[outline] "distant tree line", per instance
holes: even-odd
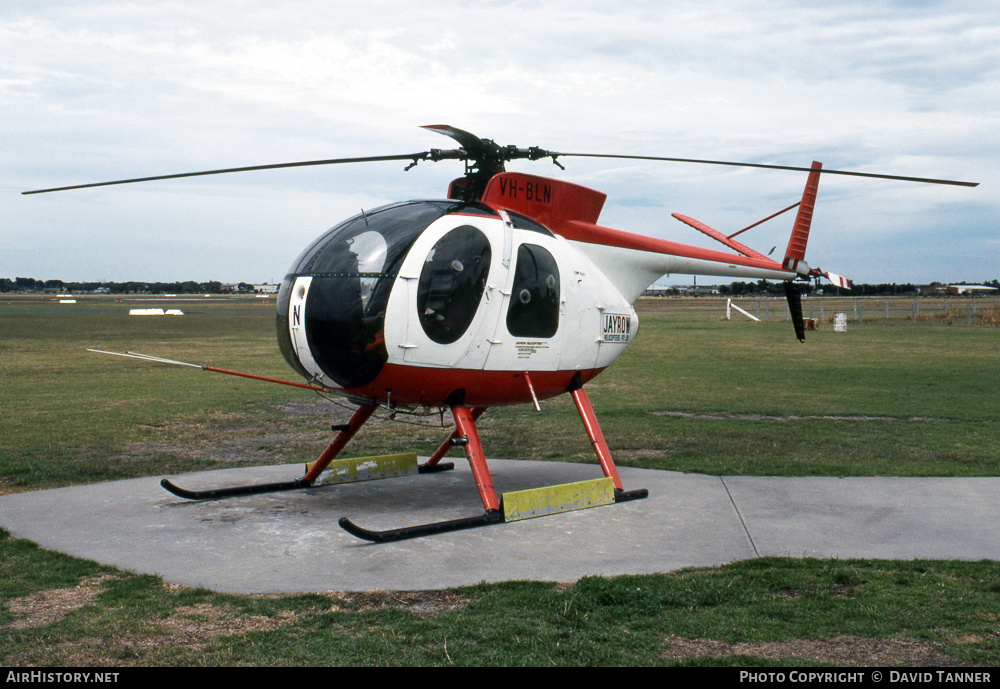
[[[854,284],[851,290],[843,290],[834,285],[823,282],[818,284],[801,282],[799,286],[802,293],[808,295],[815,293],[830,294],[842,293],[857,296],[895,296],[916,294],[921,286],[909,283]],[[728,296],[739,296],[752,294],[763,295],[784,295],[783,282],[761,280],[756,282],[734,282],[729,285],[719,286],[719,293]]]
[[[18,277],[13,280],[6,278],[0,278],[0,292],[22,292],[61,291],[78,293],[83,292],[104,292],[112,294],[213,294],[236,293],[254,293],[254,285],[244,282],[233,284],[224,284],[218,281],[198,282],[194,281],[172,282],[140,282],[136,281],[120,282],[97,281],[91,282],[68,282],[60,280],[41,280],[23,277]]]

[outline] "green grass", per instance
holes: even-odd
[[[910,327],[904,324],[851,326],[847,333],[835,333],[828,327],[808,334],[805,344],[793,339],[790,324],[673,320],[669,301],[641,305],[642,322],[639,339],[620,361],[592,384],[591,391],[613,450],[662,450],[662,456],[636,465],[716,474],[851,475],[926,475],[949,476],[998,475],[997,422],[1000,417],[1000,373],[1000,333],[996,328]]]
[[[940,562],[828,561],[769,558],[661,575],[586,577],[571,584],[513,582],[465,587],[439,592],[399,592],[265,596],[224,595],[201,589],[170,589],[154,577],[123,574],[89,563],[39,551],[24,541],[0,540],[0,598],[18,604],[35,597],[76,591],[76,606],[63,605],[62,615],[40,619],[39,613],[0,613],[0,657],[5,665],[108,666],[152,665],[529,666],[810,665],[819,664],[885,666],[995,665],[1000,653],[1000,580],[995,562]]]
[[[847,333],[834,333],[827,323],[799,344],[787,322],[723,322],[724,303],[661,299],[640,301],[640,335],[621,358],[587,387],[609,442],[622,465],[720,474],[1000,476],[996,447],[1000,414],[1000,331],[995,327],[916,325],[905,319],[851,324]],[[273,306],[253,299],[180,303],[187,315],[176,318],[129,318],[126,305],[97,299],[74,306],[17,300],[0,303],[3,439],[0,443],[0,488],[26,489],[227,466],[310,461],[327,442],[329,423],[345,421],[349,411],[305,391],[211,373],[88,353],[87,348],[143,352],[178,360],[293,379],[274,342]],[[528,406],[490,410],[480,423],[488,456],[592,462],[592,454],[573,404],[565,397],[544,401],[541,415]],[[417,419],[398,417],[421,424],[372,424],[365,428],[348,450],[355,454],[408,450],[429,454],[448,432],[436,417]]]
[[[952,663],[994,665],[1000,663],[1000,568],[996,562],[905,562],[767,559],[659,575],[585,579],[568,585],[516,581],[437,592],[236,596],[166,586],[156,577],[134,575],[53,553],[0,535],[0,657],[5,665],[742,665],[799,664],[942,665]],[[772,322],[723,321],[724,300],[641,300],[641,333],[623,356],[587,388],[619,465],[719,474],[934,476],[999,476],[1000,330],[945,317],[875,319],[849,323],[847,333],[834,333],[827,322],[799,344],[779,308],[771,307]],[[228,466],[311,461],[330,438],[329,426],[349,413],[305,391],[208,373],[87,353],[87,348],[138,352],[283,378],[293,377],[274,344],[273,306],[251,300],[183,302],[181,318],[135,318],[112,299],[82,299],[74,307],[39,298],[0,299],[0,408],[5,424],[0,443],[0,491],[15,491]],[[594,462],[573,404],[562,398],[544,401],[541,415],[529,407],[493,409],[480,422],[484,445],[489,456]],[[429,453],[450,430],[424,418],[419,424],[369,424],[349,448],[349,454],[412,450]],[[852,307],[830,301],[824,304],[825,315]]]

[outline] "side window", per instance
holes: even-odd
[[[558,328],[560,301],[560,288],[558,267],[554,258],[547,250],[535,245],[523,244],[518,249],[514,280],[510,303],[506,319],[508,331],[515,336],[547,338],[554,336]]]
[[[441,344],[449,344],[458,340],[466,331],[473,321],[485,288],[490,268],[491,252],[489,241],[482,232],[472,226],[461,226],[447,233],[433,247],[425,260],[418,283],[417,306],[420,322],[429,339]]]

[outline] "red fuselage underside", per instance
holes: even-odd
[[[567,393],[578,374],[580,384],[587,383],[604,369],[592,369],[577,371],[534,372],[470,370],[386,364],[376,379],[365,386],[344,391],[349,395],[402,405],[447,406],[454,401],[455,391],[465,391],[460,402],[465,405],[479,407],[525,404]]]

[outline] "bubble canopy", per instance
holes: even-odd
[[[314,361],[326,375],[344,389],[362,386],[374,380],[388,359],[383,330],[390,291],[404,259],[415,241],[428,226],[445,215],[459,212],[495,216],[495,211],[479,204],[468,204],[451,201],[413,201],[386,206],[362,213],[334,227],[315,240],[298,258],[283,280],[277,301],[277,334],[282,353],[290,365],[306,378],[312,378],[299,361],[290,333],[289,324],[292,289],[299,277],[311,278],[301,317],[308,337],[308,347]]]

